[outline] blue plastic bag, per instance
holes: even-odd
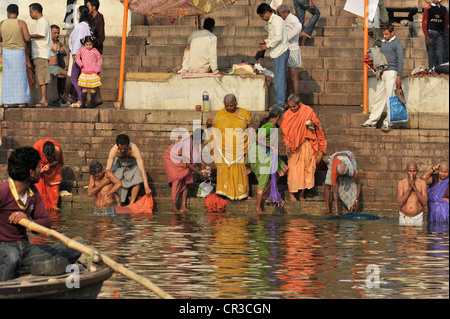
[[[390,110],[389,109],[390,117],[390,122],[404,122],[408,121],[408,112],[405,104],[402,103],[397,96],[394,96],[389,98],[389,102]]]

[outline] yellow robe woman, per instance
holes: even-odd
[[[220,110],[215,117],[213,127],[214,139],[217,143],[214,144],[214,160],[217,170],[217,180],[216,193],[232,200],[240,200],[246,198],[249,192],[249,183],[245,165],[248,148],[248,135],[246,130],[251,120],[251,117],[247,110],[238,107],[233,114],[225,109]]]

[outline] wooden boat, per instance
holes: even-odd
[[[79,286],[71,288],[76,281],[68,277],[74,273],[71,272],[56,276],[35,276],[28,274],[19,277],[5,282],[0,282],[0,299],[29,299],[33,298],[48,299],[95,299],[98,295],[103,285],[104,281],[111,277],[114,272],[111,268],[104,266],[87,269],[80,265],[81,269],[79,276]]]

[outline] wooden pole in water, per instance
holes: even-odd
[[[97,252],[95,250],[76,241],[54,230],[47,228],[36,223],[26,218],[21,218],[18,223],[19,224],[31,230],[45,235],[48,237],[53,237],[59,240],[68,247],[79,251],[87,255],[90,255]],[[121,265],[114,261],[106,255],[100,253],[100,257],[102,261],[112,269],[117,272],[139,283],[154,292],[162,298],[167,299],[174,299],[173,297],[155,285],[148,279],[137,274],[127,269]]]
[[[366,64],[364,63],[364,80],[363,109],[363,113],[367,115],[368,109],[368,68]],[[368,47],[368,0],[364,0],[364,54],[366,54],[369,48]]]

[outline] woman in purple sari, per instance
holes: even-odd
[[[428,194],[428,222],[445,223],[449,223],[449,162],[444,161],[428,170],[420,177],[429,185]],[[437,171],[437,174],[432,174]]]

